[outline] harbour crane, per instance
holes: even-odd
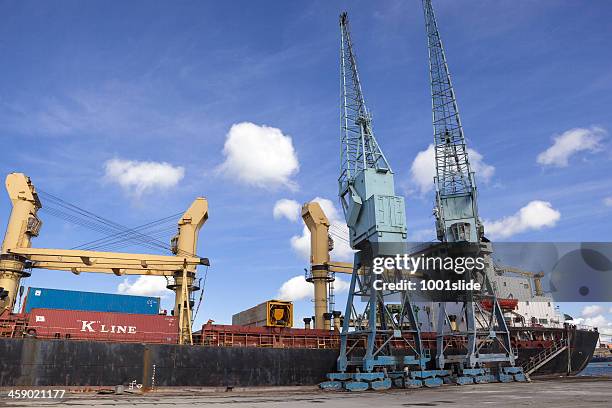
[[[320,384],[322,388],[357,390],[390,388],[395,374],[402,376],[412,365],[422,370],[429,358],[422,345],[420,330],[409,291],[391,291],[375,290],[374,283],[377,278],[395,282],[406,277],[396,270],[376,276],[371,267],[373,258],[391,256],[405,252],[407,233],[404,198],[395,194],[393,172],[374,135],[372,125],[372,117],[366,106],[350,33],[348,15],[344,11],[340,16],[341,45],[340,49],[341,89],[341,166],[339,180],[339,197],[349,231],[350,245],[355,251],[351,280],[341,333],[341,343],[336,372],[328,374],[329,381]],[[401,353],[396,351],[397,341],[404,346]],[[398,303],[390,304],[393,298]]]
[[[429,70],[431,91],[436,175],[435,179],[436,191],[434,214],[436,221],[437,238],[451,251],[459,251],[466,255],[479,255],[487,259],[488,269],[492,268],[491,255],[491,244],[484,234],[484,228],[478,213],[476,184],[469,157],[456,99],[447,62],[431,0],[422,0],[423,4],[429,56]],[[465,316],[465,325],[457,331],[447,312],[447,302],[440,302],[437,326],[437,350],[436,361],[438,369],[446,369],[450,364],[457,372],[457,382],[461,384],[494,380],[507,381],[523,381],[525,378],[520,367],[514,367],[516,355],[511,346],[509,330],[486,272],[471,271],[467,276],[483,282],[483,291],[475,293],[468,291],[463,294],[461,314]],[[485,327],[478,327],[476,315],[489,313],[482,310],[480,301],[485,299],[493,305]],[[467,339],[465,350],[448,346],[452,338]],[[494,377],[488,366],[498,367]]]
[[[195,255],[199,230],[208,218],[208,201],[202,197],[196,198],[189,208],[178,221],[178,234],[172,239],[172,256],[79,250],[35,248],[31,245],[32,238],[38,236],[42,224],[37,214],[42,205],[37,192],[29,177],[21,173],[11,173],[6,178],[6,188],[12,204],[12,208],[0,256],[0,285],[3,295],[0,301],[0,313],[10,313],[15,305],[17,292],[22,278],[30,276],[32,268],[67,271],[78,275],[84,272],[92,272],[119,275],[147,275],[172,277],[174,283],[168,287],[175,292],[175,303],[174,314],[178,319],[180,344],[193,344],[191,325],[192,316],[190,294],[199,289],[194,283],[198,265],[209,265],[208,259]],[[137,232],[128,230],[124,234],[134,234]]]

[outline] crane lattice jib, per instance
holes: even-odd
[[[473,189],[473,183],[469,161],[459,113],[444,50],[438,29],[432,5],[430,0],[423,0],[429,55],[430,81],[432,97],[432,105],[436,170],[436,180],[439,194],[443,197],[449,195],[467,193]]]
[[[390,170],[390,167],[375,138],[372,129],[372,118],[366,106],[357,68],[356,60],[350,35],[348,17],[346,13],[342,13],[340,17],[341,39],[341,54],[340,59],[341,71],[341,173],[339,178],[341,190],[344,190],[357,174],[367,168]]]

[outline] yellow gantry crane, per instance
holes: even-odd
[[[194,282],[198,265],[209,265],[209,260],[195,255],[199,230],[208,218],[208,201],[204,198],[198,197],[178,221],[178,233],[172,240],[172,256],[79,250],[31,248],[31,238],[38,236],[42,224],[36,213],[42,206],[31,180],[22,173],[10,173],[6,179],[6,186],[12,205],[12,209],[0,254],[0,288],[3,288],[0,300],[0,313],[11,312],[14,307],[21,278],[30,276],[29,268],[69,271],[77,275],[83,272],[107,273],[119,276],[128,275],[173,276],[174,284],[169,286],[175,293],[175,303],[174,314],[179,320],[179,344],[192,344],[191,315],[190,293],[196,289]]]

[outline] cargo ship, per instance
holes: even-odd
[[[235,315],[236,325],[205,324],[194,335],[194,345],[177,345],[177,317],[151,312],[150,304],[159,304],[158,299],[94,293],[81,297],[89,301],[62,304],[58,299],[78,299],[79,292],[58,297],[49,296],[49,303],[66,309],[45,308],[44,296],[32,301],[34,292],[51,293],[72,292],[31,288],[20,313],[10,315],[5,313],[0,319],[0,346],[3,356],[0,362],[0,386],[28,385],[107,386],[136,382],[146,387],[165,386],[194,386],[225,387],[303,385],[316,385],[335,367],[340,341],[339,330],[310,329],[310,318],[304,328],[287,327],[294,318],[291,302],[272,300]],[[565,323],[553,328],[554,318],[550,324],[531,324],[532,319],[517,319],[515,315],[511,322],[512,343],[518,354],[518,362],[531,376],[576,375],[587,365],[593,354],[599,335],[598,330]],[[435,356],[436,336],[435,331],[423,331],[424,346]],[[117,303],[133,305],[137,309],[148,313],[119,313],[110,311]],[[514,302],[502,302],[506,310],[515,312],[519,304]],[[108,303],[97,303],[98,296],[110,299]],[[398,351],[407,342],[397,341]]]
[[[208,204],[204,198],[197,197],[177,223],[178,232],[168,249],[174,255],[135,254],[31,247],[31,239],[39,234],[41,223],[36,214],[42,205],[31,180],[21,173],[10,173],[5,183],[13,206],[0,258],[0,386],[107,386],[136,383],[144,387],[167,386],[206,386],[221,387],[287,385],[315,385],[335,369],[339,351],[339,313],[330,308],[333,302],[315,302],[315,315],[321,319],[305,319],[305,328],[293,328],[293,304],[279,300],[272,300],[235,315],[235,325],[204,324],[201,330],[192,331],[193,293],[200,289],[196,283],[197,266],[210,264],[208,260],[195,254],[199,229],[208,218]],[[513,278],[501,271],[493,283],[497,288],[511,332],[511,346],[517,351],[519,363],[529,375],[574,375],[584,368],[592,356],[599,334],[596,329],[581,328],[561,321],[550,298],[544,296],[537,283],[534,298],[524,303],[516,301],[503,291],[503,287],[530,288],[525,276]],[[167,277],[169,289],[175,292],[174,309],[169,313],[159,310],[159,298],[153,298],[36,288],[29,288],[18,313],[12,313],[23,292],[21,282],[30,275],[33,268],[67,271],[74,273],[105,273],[119,275],[154,275]],[[433,326],[435,304],[423,304],[418,313],[424,347],[429,353],[431,366],[436,352],[436,333]],[[310,269],[315,292],[329,284],[326,272],[313,263]],[[328,223],[319,223],[312,227],[320,229],[310,237],[321,237],[320,252],[329,256]],[[402,352],[408,342],[398,338],[394,348]],[[133,231],[120,229],[115,234],[134,236]],[[62,210],[69,211],[75,206],[65,205]],[[351,270],[353,265],[344,265],[344,270]]]

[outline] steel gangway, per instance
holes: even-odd
[[[557,341],[547,348],[538,354],[529,359],[523,367],[525,374],[529,375],[536,371],[568,348],[568,342],[566,338]]]

